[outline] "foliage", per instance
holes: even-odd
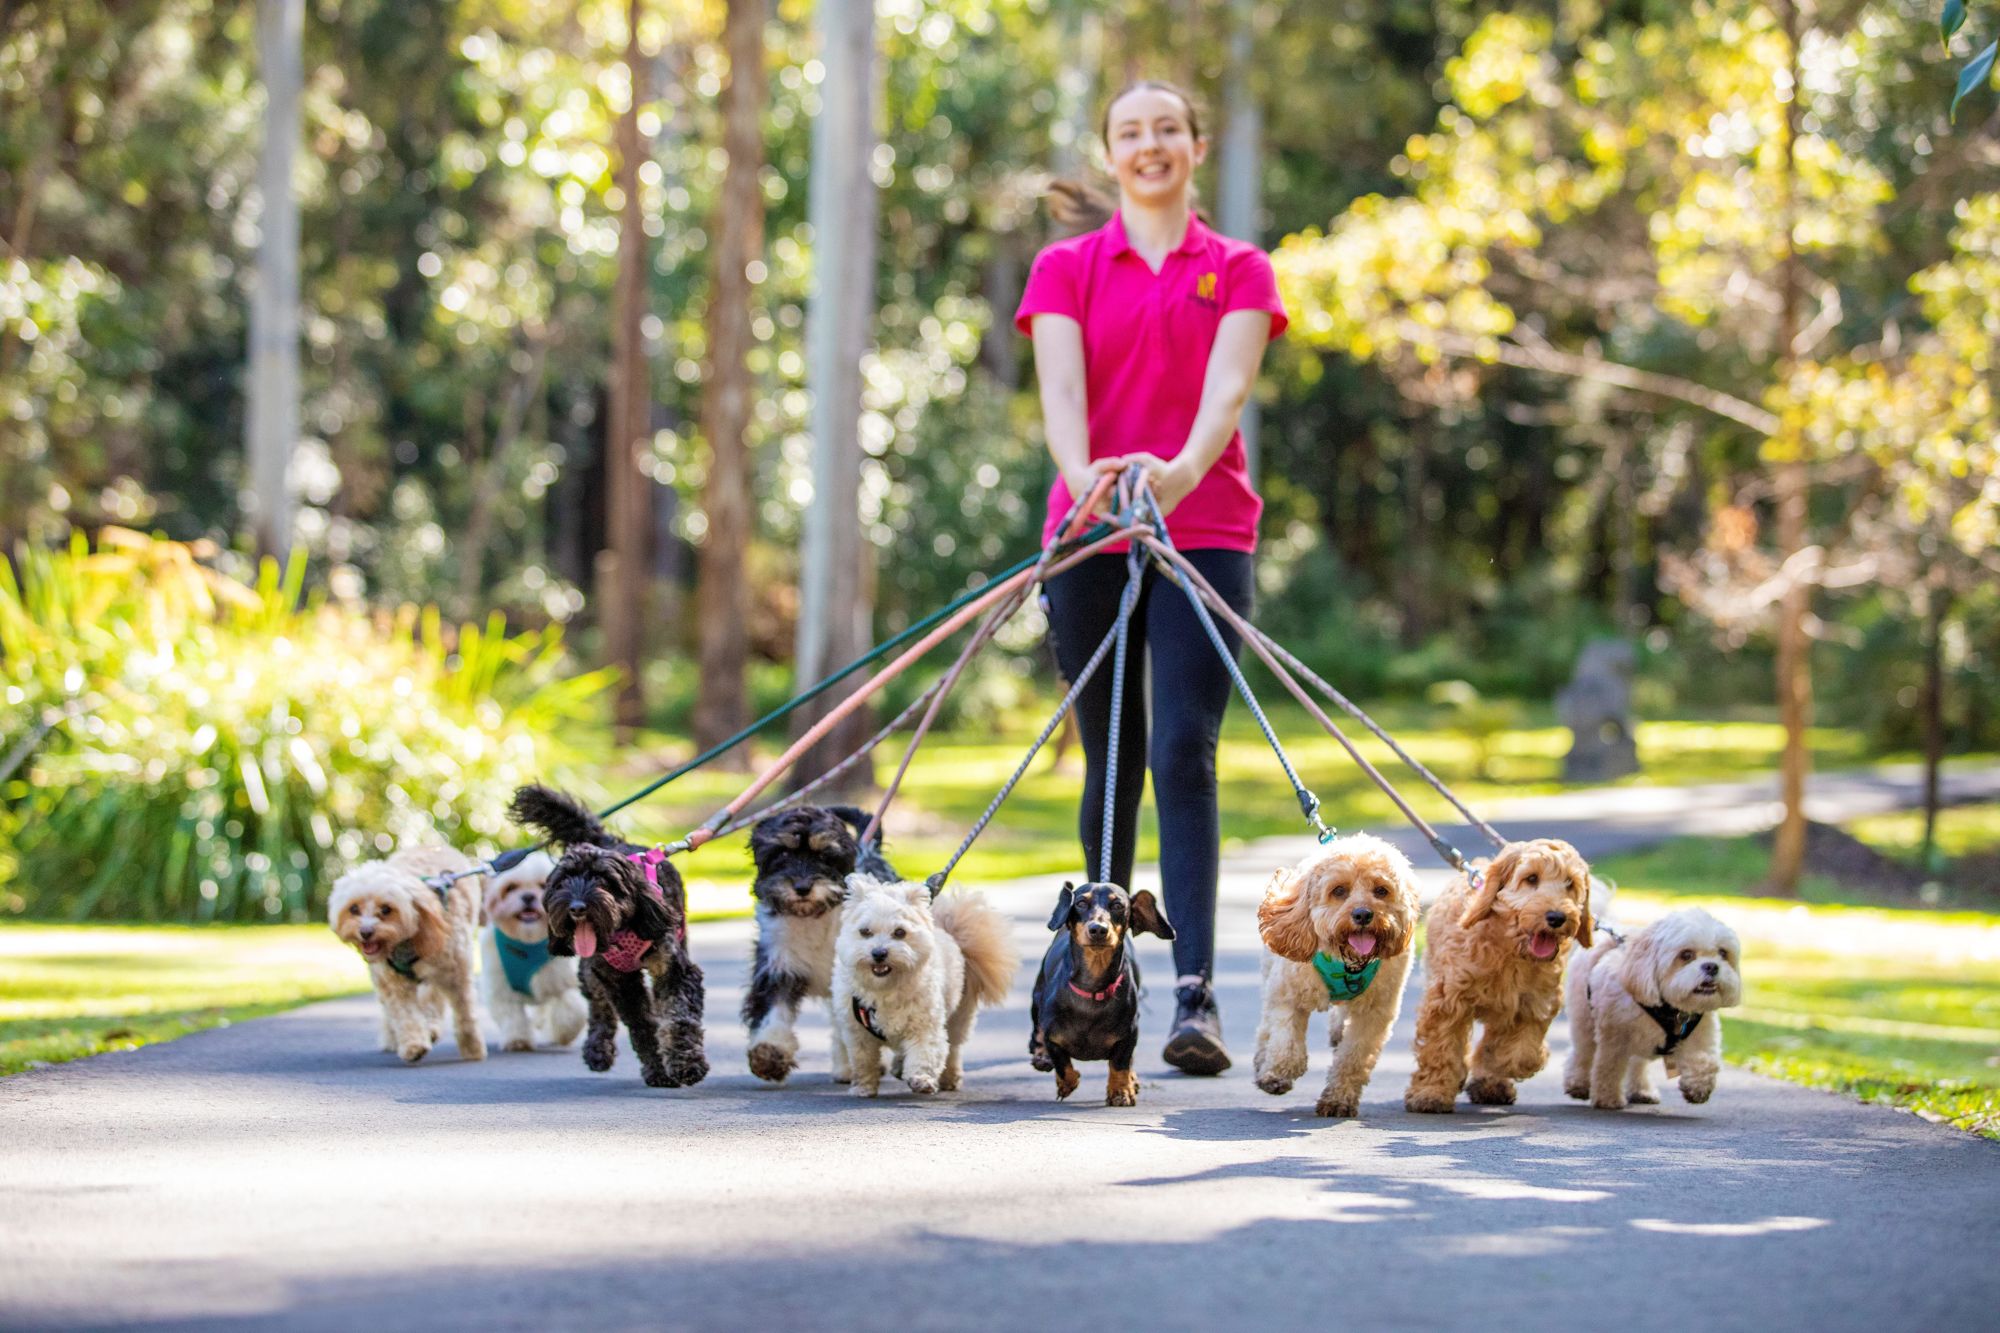
[[[441,839],[465,845],[507,837],[503,809],[512,787],[550,767],[558,730],[586,717],[605,673],[567,676],[557,630],[509,636],[498,618],[448,634],[436,611],[408,608],[389,620],[331,601],[300,602],[301,560],[282,572],[267,560],[251,584],[202,561],[201,549],[107,528],[94,551],[78,535],[64,552],[24,551],[19,574],[0,564],[0,751],[24,761],[0,789],[1,875],[6,910],[50,917],[196,921],[309,919],[341,869],[409,840]]]

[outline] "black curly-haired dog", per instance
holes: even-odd
[[[1148,889],[1132,894],[1112,883],[1064,884],[1048,927],[1057,933],[1042,961],[1032,996],[1030,1055],[1035,1069],[1055,1072],[1058,1098],[1066,1099],[1081,1082],[1073,1060],[1109,1060],[1106,1105],[1135,1106],[1139,1087],[1131,1066],[1138,1039],[1140,972],[1130,936],[1148,931],[1167,941],[1175,938],[1173,928]]]
[[[757,873],[753,888],[758,931],[742,1016],[749,1030],[748,1066],[759,1079],[781,1084],[796,1067],[798,1043],[795,1026],[800,1005],[808,998],[830,999],[834,952],[847,876],[857,870],[889,882],[901,879],[882,855],[880,830],[865,847],[857,841],[870,816],[852,807],[802,806],[767,817],[754,827],[749,841]],[[841,1022],[832,1022],[832,1076],[838,1083],[851,1081]]]
[[[547,878],[543,892],[551,955],[579,957],[579,978],[590,1016],[582,1050],[585,1067],[597,1072],[609,1071],[615,1060],[618,1025],[624,1023],[648,1086],[677,1087],[699,1083],[709,1071],[703,1045],[704,978],[687,950],[685,896],[681,875],[662,853],[619,840],[581,803],[548,787],[532,785],[517,790],[510,809],[511,818],[566,848]]]

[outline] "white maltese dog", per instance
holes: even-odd
[[[482,985],[488,1011],[496,1025],[504,1051],[532,1051],[538,1040],[566,1047],[582,1033],[589,1015],[579,987],[576,958],[551,956],[548,946],[549,931],[542,890],[554,863],[547,853],[534,850],[486,879],[484,916],[492,928],[482,936]]]
[[[460,1058],[481,1061],[486,1055],[474,990],[475,933],[479,899],[479,876],[467,874],[442,891],[433,888],[424,877],[470,871],[471,860],[450,847],[403,849],[383,860],[364,863],[341,877],[332,888],[328,904],[329,926],[366,959],[381,1009],[380,1046],[410,1064],[422,1059],[440,1037],[448,1010]]]
[[[1683,909],[1661,918],[1625,939],[1610,936],[1570,968],[1566,997],[1572,1028],[1572,1049],[1563,1079],[1567,1094],[1604,1110],[1660,1101],[1648,1075],[1652,1060],[1664,1059],[1686,1102],[1700,1104],[1711,1096],[1719,1070],[1722,1046],[1720,1010],[1741,1003],[1740,946],[1737,934],[1720,920],[1700,909]]]
[[[957,1089],[961,1080],[961,1052],[972,1031],[977,1008],[1003,1002],[1019,961],[1006,919],[975,893],[957,889],[934,901],[922,882],[886,882],[858,872],[849,876],[836,947],[832,994],[835,1021],[843,1025],[856,1096],[877,1096],[884,1045],[895,1051],[895,1072],[918,1095]]]

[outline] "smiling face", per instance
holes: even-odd
[[[771,816],[758,824],[749,839],[757,874],[752,892],[772,914],[805,918],[817,917],[840,907],[845,877],[853,871],[859,856],[859,846],[849,825],[832,811],[817,807],[803,807]]]
[[[1161,87],[1141,84],[1120,95],[1108,106],[1104,130],[1110,165],[1119,185],[1123,202],[1150,209],[1187,205],[1195,168],[1206,158],[1207,140],[1200,135],[1192,108],[1181,95]]]
[[[1702,909],[1685,909],[1665,916],[1634,936],[1627,948],[1624,978],[1628,990],[1645,1006],[1664,1003],[1684,1012],[1709,1012],[1741,1003],[1740,944],[1737,935],[1725,924]]]
[[[419,957],[430,956],[442,938],[434,893],[413,875],[378,862],[364,865],[337,880],[329,899],[329,923],[339,937],[372,963],[386,959],[400,944],[415,943]]]
[[[1593,928],[1589,905],[1590,874],[1588,866],[1572,846],[1558,839],[1542,839],[1508,844],[1484,870],[1482,887],[1474,894],[1460,921],[1467,928],[1490,919],[1512,937],[1519,955],[1537,963],[1560,964],[1570,940],[1589,940]]]
[[[903,977],[921,971],[934,951],[936,940],[928,887],[920,882],[884,882],[862,874],[850,875],[836,948],[837,961],[862,989],[890,989]]]
[[[506,871],[497,873],[486,881],[484,903],[484,915],[503,934],[522,943],[538,944],[548,937],[547,915],[543,901],[544,884],[555,863],[545,852],[533,852]]]
[[[1260,935],[1274,954],[1302,963],[1322,951],[1356,965],[1399,955],[1410,946],[1419,909],[1415,872],[1406,857],[1392,845],[1371,835],[1358,834],[1337,838],[1291,871],[1276,874],[1259,909]]]

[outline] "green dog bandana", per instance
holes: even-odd
[[[1356,999],[1368,989],[1379,969],[1381,959],[1375,958],[1358,967],[1321,951],[1313,956],[1312,963],[1334,1003],[1347,1003]]]

